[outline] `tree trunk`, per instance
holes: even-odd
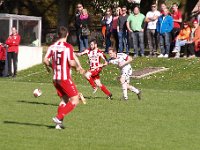
[[[67,26],[68,24],[68,13],[67,10],[68,12],[67,7],[67,1],[65,0],[59,0],[58,3],[58,28],[61,26]]]
[[[183,15],[183,19],[186,20],[190,20],[191,18],[192,11],[195,6],[198,2],[200,0],[181,0],[181,10]]]

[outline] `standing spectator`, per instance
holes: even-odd
[[[177,3],[173,3],[172,6],[172,11],[171,15],[173,19],[173,25],[174,23],[173,27],[174,25],[172,32],[171,31],[172,35],[171,33],[172,37],[172,43],[171,47],[173,48],[175,43],[175,40],[180,31],[182,20],[182,14],[178,9],[178,5]]]
[[[160,58],[163,57],[167,58],[169,57],[170,45],[170,32],[172,31],[173,27],[173,18],[169,15],[169,11],[168,9],[164,9],[164,14],[162,15],[158,18],[157,27],[157,31],[159,34],[160,43],[161,53],[158,57]]]
[[[120,81],[122,87],[123,97],[124,100],[128,100],[128,97],[127,90],[129,90],[137,94],[139,101],[141,98],[141,91],[128,83],[130,83],[130,77],[132,74],[132,68],[130,64],[132,60],[132,57],[128,56],[127,54],[121,53],[117,53],[116,49],[115,51],[111,46],[109,49],[109,53],[110,59],[109,63],[116,65],[120,68],[121,72]]]
[[[83,9],[81,12],[80,18],[80,22],[81,34],[79,37],[80,47],[81,48],[80,51],[81,52],[88,48],[88,36],[90,35],[85,35],[82,33],[82,29],[89,29],[89,16],[87,10],[88,9]]]
[[[118,36],[117,27],[118,19],[121,13],[119,12],[121,12],[121,8],[119,7],[118,7],[115,12],[113,17],[112,26],[112,37],[114,38],[115,42],[115,47],[117,51],[119,47],[119,43]]]
[[[6,53],[6,49],[4,45],[5,44],[0,43],[0,77],[4,76],[3,75],[3,72],[5,67]]]
[[[193,26],[191,30],[190,39],[188,42],[188,44],[186,46],[185,52],[185,56],[187,56],[187,51],[189,51],[191,55],[190,54],[190,58],[194,58],[195,57],[194,53],[195,54],[194,52],[196,52],[196,55],[199,56],[200,48],[200,28],[198,20],[194,20],[193,22]]]
[[[79,45],[84,42],[79,40],[83,40],[81,38],[81,23],[80,16],[83,9],[83,5],[80,3],[78,3],[76,9],[77,7],[77,10],[75,16],[75,26],[76,30],[77,42],[79,50],[79,53],[82,49],[83,51],[83,45]]]
[[[150,11],[146,14],[146,18],[145,20],[147,23],[147,33],[148,43],[150,51],[150,56],[155,56],[156,54],[156,46],[158,45],[157,42],[157,37],[156,26],[158,19],[159,15],[160,17],[160,13],[157,9],[157,7],[155,3],[151,5],[151,11]]]
[[[53,71],[53,83],[57,91],[57,93],[61,100],[59,105],[56,117],[53,118],[53,120],[56,125],[55,129],[62,129],[63,125],[63,121],[64,117],[72,111],[79,103],[79,95],[76,87],[73,81],[72,82],[71,71],[72,66],[78,70],[81,70],[82,68],[78,59],[74,54],[72,46],[66,42],[68,34],[68,29],[64,27],[60,27],[58,33],[60,39],[57,40],[54,44],[49,47],[46,54],[44,58],[44,63],[46,66],[47,71],[51,71],[50,70],[51,67]]]
[[[122,13],[119,17],[117,27],[118,34],[119,44],[119,53],[122,53],[124,48],[125,45],[126,53],[127,54],[129,54],[129,37],[126,25],[127,19],[128,17],[127,12],[127,8],[128,7],[124,6],[122,8]]]
[[[164,12],[164,9],[167,9],[166,3],[161,3],[160,6],[160,12],[163,16]]]
[[[85,74],[86,79],[88,80],[93,89],[93,93],[95,93],[97,91],[98,87],[106,94],[108,99],[111,100],[112,96],[111,92],[107,89],[105,85],[101,83],[100,78],[100,73],[103,67],[104,67],[108,64],[107,63],[105,56],[102,51],[98,49],[97,42],[96,40],[92,40],[90,43],[90,48],[85,50],[85,51],[76,54],[77,56],[81,56],[86,54],[87,55],[89,60],[90,68]],[[101,60],[105,61],[104,62],[102,65]]]
[[[180,56],[181,45],[182,46],[183,46],[188,42],[190,37],[191,29],[188,23],[189,22],[184,22],[184,25],[182,30],[180,30],[180,32],[177,37],[176,37],[174,50],[171,52],[175,53],[176,53],[176,54],[175,58],[179,58]]]
[[[6,41],[6,43],[8,46],[7,60],[8,62],[8,75],[6,76],[10,77],[8,76],[16,77],[17,73],[17,69],[18,55],[19,46],[21,38],[19,34],[18,35],[16,27],[12,27],[11,30],[12,34],[10,35]],[[12,74],[12,61],[13,63],[13,68],[14,72]]]
[[[140,10],[138,6],[136,6],[135,8],[134,6],[133,14],[132,14],[128,17],[127,21],[126,25],[127,24],[128,31],[129,31],[133,39],[133,44],[134,50],[135,52],[134,57],[137,57],[138,56],[139,46],[140,48],[140,52],[141,56],[144,56],[144,23],[145,17],[141,12],[140,14]],[[138,47],[138,43],[139,41],[139,45]]]
[[[102,19],[102,23],[103,21],[106,27],[105,38],[106,43],[105,52],[106,53],[108,53],[108,49],[111,45],[111,39],[110,41],[111,33],[112,23],[113,19],[112,12],[111,8],[107,8],[106,13],[106,14]]]

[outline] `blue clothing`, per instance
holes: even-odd
[[[157,24],[157,28],[156,28],[158,33],[163,34],[164,33],[168,33],[172,31],[173,27],[173,18],[169,15],[165,16],[163,15],[159,17],[158,20]]]

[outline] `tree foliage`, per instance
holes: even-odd
[[[115,8],[118,5],[122,6],[125,5],[129,8],[133,8],[131,7],[135,4],[129,3],[128,0],[95,0],[91,1],[91,0],[57,0],[5,0],[3,4],[0,7],[0,11],[4,13],[12,13],[22,15],[27,15],[38,16],[42,17],[43,21],[43,27],[44,29],[49,28],[55,28],[58,26],[62,25],[69,26],[73,27],[74,16],[77,2],[80,2],[87,8],[94,21],[95,26],[102,16],[104,12],[107,7]],[[142,13],[146,14],[145,13],[150,10],[150,7],[153,1],[157,1],[159,5],[162,2],[166,2],[169,7],[171,6],[173,2],[175,2],[179,3],[185,19],[189,18],[191,14],[191,11],[194,7],[198,1],[199,0],[141,0],[141,5],[140,3]]]

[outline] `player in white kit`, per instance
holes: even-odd
[[[128,83],[130,83],[130,77],[132,74],[132,68],[130,64],[130,63],[132,60],[132,58],[126,54],[124,53],[117,53],[117,51],[111,47],[109,49],[109,54],[110,58],[109,63],[111,64],[118,65],[118,67],[119,67],[121,71],[120,82],[122,86],[123,94],[123,96],[124,100],[128,100],[128,97],[127,90],[129,90],[137,94],[139,101],[141,98],[141,91]]]

